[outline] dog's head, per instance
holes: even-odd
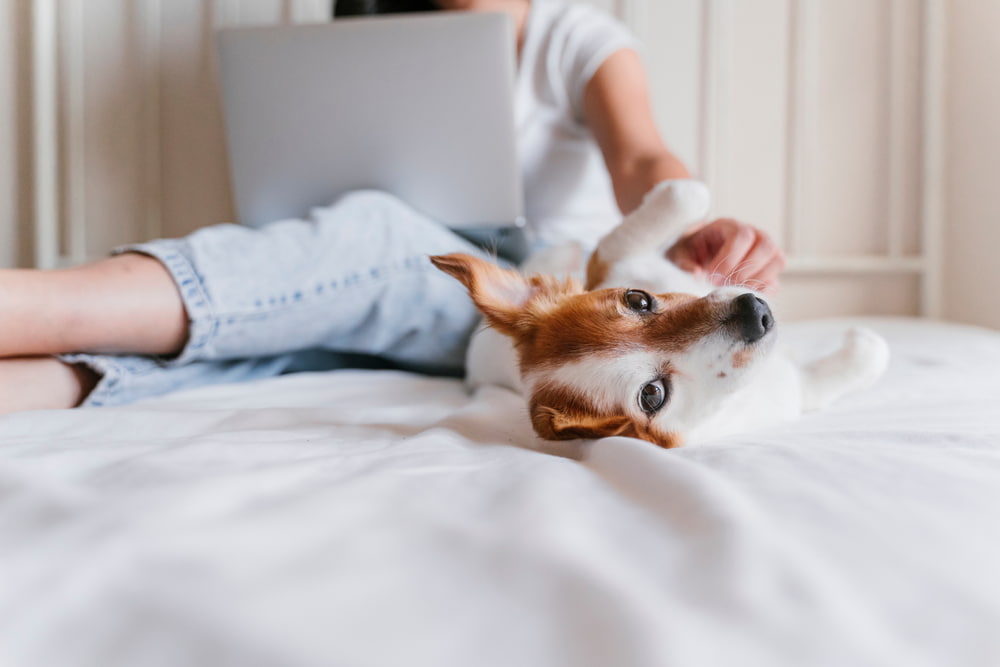
[[[436,266],[461,281],[490,325],[515,341],[534,430],[543,438],[554,440],[625,435],[646,439],[667,448],[680,445],[684,434],[715,413],[728,396],[745,385],[753,370],[771,349],[773,318],[765,301],[745,289],[723,288],[701,298],[679,293],[653,294],[637,289],[601,289],[587,292],[574,280],[561,281],[548,276],[525,277],[471,256],[455,254],[431,258]]]

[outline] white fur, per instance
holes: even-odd
[[[526,375],[526,384],[533,389],[538,382],[553,381],[580,390],[589,397],[598,409],[609,410],[625,401],[633,403],[627,399],[634,393],[637,377],[646,380],[654,378],[659,366],[659,356],[652,350],[640,350],[625,352],[615,356],[611,364],[608,359],[592,357],[561,365],[553,371],[542,374],[534,374],[529,371]]]
[[[705,337],[681,354],[670,354],[671,388],[669,403],[652,418],[661,430],[681,434],[688,444],[793,418],[806,410],[823,408],[844,394],[868,386],[882,374],[888,362],[888,347],[882,338],[868,329],[851,329],[838,351],[800,367],[774,348],[775,330],[754,346],[749,363],[734,363],[742,344],[721,330]],[[644,289],[654,293],[681,292],[716,300],[732,299],[751,290],[731,287],[717,289],[665,260],[665,252],[694,223],[705,217],[709,204],[708,189],[698,181],[666,181],[649,193],[640,207],[602,240],[595,253],[610,269],[598,288],[621,287]],[[665,353],[659,350],[630,348],[618,354],[579,360],[542,373],[527,369],[520,378],[516,354],[508,338],[488,328],[476,334],[468,352],[468,381],[474,386],[489,384],[504,386],[524,394],[540,382],[554,381],[582,391],[599,409],[622,405],[637,419],[645,418],[636,400],[638,390],[663,368]],[[554,248],[528,260],[525,273],[582,273],[584,258],[579,246]]]

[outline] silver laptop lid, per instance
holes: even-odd
[[[218,34],[221,79],[232,182],[239,221],[252,226],[306,214],[311,207],[328,204],[343,192],[373,187],[391,192],[429,216],[455,229],[470,229],[520,224],[522,209],[521,177],[517,160],[513,105],[515,46],[512,23],[507,15],[475,12],[434,13],[343,19],[320,25],[227,29]]]

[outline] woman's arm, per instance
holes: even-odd
[[[645,72],[638,54],[630,49],[622,49],[611,55],[596,72],[585,89],[583,102],[586,122],[602,151],[611,179],[619,208],[625,215],[637,208],[645,194],[658,182],[673,178],[691,178],[686,166],[665,145],[656,126],[652,112]]]
[[[601,149],[609,172],[619,208],[626,214],[637,208],[646,193],[658,182],[674,178],[691,178],[688,169],[665,145],[655,124],[645,72],[638,54],[630,49],[622,49],[609,56],[596,72],[585,89],[583,103],[587,124]],[[670,259],[686,270],[706,275],[715,282],[745,283],[768,291],[776,290],[785,261],[783,253],[763,231],[743,222],[729,218],[716,220],[695,229],[668,251]]]

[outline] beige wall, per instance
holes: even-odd
[[[24,265],[31,261],[30,222],[32,211],[30,204],[30,135],[28,95],[28,42],[26,38],[29,29],[27,0],[0,0],[0,98],[0,266]]]
[[[1000,328],[1000,42],[997,31],[1000,21],[1000,2],[993,0],[952,0],[949,21],[949,49],[948,72],[950,89],[947,108],[948,118],[947,224],[945,230],[945,315],[952,319]]]
[[[778,310],[795,317],[859,313],[916,314],[927,304],[918,274],[926,259],[922,223],[922,8],[938,0],[592,0],[626,20],[644,41],[657,115],[669,143],[714,190],[716,214],[738,216],[763,226],[782,242],[792,261]],[[213,66],[211,31],[219,26],[323,19],[329,0],[53,0],[60,11],[60,219],[63,255],[100,256],[113,245],[157,235],[177,235],[232,216]],[[980,226],[989,234],[986,176],[966,176],[992,145],[979,126],[996,128],[997,100],[991,112],[976,110],[991,73],[979,49],[997,48],[989,38],[1000,4],[991,0],[957,0],[950,4],[953,51],[949,70],[956,92],[949,107],[951,152],[947,289],[949,294],[975,279],[964,260],[983,248],[974,235],[954,234],[956,228]],[[30,0],[0,0],[0,141],[11,149],[0,152],[0,266],[32,263],[30,55]],[[977,302],[948,299],[950,316],[996,323],[1000,307],[986,315]]]

